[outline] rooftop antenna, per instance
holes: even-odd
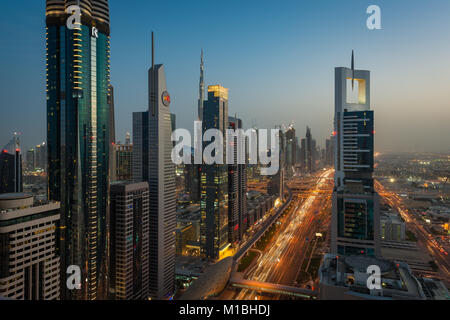
[[[152,40],[151,39],[152,44],[151,42],[152,48],[152,70],[154,67],[154,33],[152,30],[151,36]]]
[[[352,50],[351,64],[352,74],[352,91],[354,88],[354,50]]]

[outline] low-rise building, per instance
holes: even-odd
[[[382,212],[380,216],[381,234],[381,239],[384,241],[405,241],[405,232],[406,230],[405,225],[405,221],[397,214],[393,212]]]

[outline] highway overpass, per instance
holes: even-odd
[[[246,289],[269,293],[303,298],[312,299],[317,297],[318,293],[312,290],[279,284],[264,282],[250,280],[244,279],[238,279],[232,278],[230,281],[231,286],[237,288]]]

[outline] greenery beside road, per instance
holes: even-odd
[[[279,225],[276,221],[266,232],[256,244],[255,247],[257,250],[264,251],[267,246],[272,240],[276,232],[279,227]]]
[[[253,251],[249,251],[241,260],[237,270],[237,272],[242,272],[248,268],[249,266],[253,261],[257,255],[257,252]]]

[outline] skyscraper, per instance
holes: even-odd
[[[305,160],[306,162],[306,170],[308,173],[312,173],[314,169],[313,153],[314,151],[313,147],[313,143],[311,133],[311,131],[309,127],[307,127],[306,138]]]
[[[149,242],[149,292],[151,297],[157,299],[168,299],[174,294],[175,272],[175,240],[176,218],[175,168],[171,158],[172,145],[171,136],[172,130],[171,126],[170,97],[167,91],[164,64],[154,65],[154,45],[152,32],[152,65],[148,72],[149,84],[149,110],[145,112],[139,112],[133,113],[133,179],[137,182],[148,181],[150,197],[149,202],[150,213]]]
[[[335,117],[334,121],[335,129],[335,183],[333,193],[333,203],[331,249],[332,253],[351,255],[363,255],[380,256],[380,232],[379,197],[374,188],[372,175],[374,166],[373,154],[374,144],[374,120],[373,113],[370,109],[370,71],[351,69],[339,66],[335,71]],[[347,94],[350,81],[358,83],[358,101],[350,103]]]
[[[190,201],[195,203],[199,203],[200,199],[200,192],[201,186],[200,179],[201,169],[202,165],[194,163],[194,151],[192,148],[191,153],[191,164],[185,164],[184,167],[185,187],[185,191],[190,197]]]
[[[201,172],[201,202],[200,206],[201,214],[201,234],[200,238],[201,250],[201,254],[212,260],[220,259],[221,254],[229,247],[228,236],[228,168],[226,164],[215,164],[203,164]],[[226,130],[229,124],[228,119],[228,89],[218,85],[213,85],[208,87],[208,100],[204,101],[202,131],[204,132],[209,129],[217,129],[225,136]],[[224,137],[223,150],[223,156],[226,160],[226,142]],[[210,143],[204,142],[203,149]]]
[[[300,150],[300,162],[302,169],[302,170],[306,171],[306,139],[304,138],[301,139]]]
[[[110,235],[111,239],[110,270],[110,298],[120,300],[143,300],[148,298],[149,282],[149,199],[148,182],[133,183],[129,182],[118,182],[111,184],[111,199],[110,203],[111,211],[111,230]]]
[[[22,168],[22,158],[20,146],[20,142],[18,137],[15,133],[13,138],[0,152],[0,193],[8,193],[21,192],[23,191]]]
[[[171,113],[170,115],[171,121],[171,128],[172,132],[176,130],[176,114]],[[173,146],[177,145],[176,144],[176,141],[173,141]]]
[[[288,129],[287,129],[285,133],[286,139],[286,168],[288,173],[290,174],[294,173],[294,167],[296,163],[297,138],[296,137],[295,129],[291,124]]]
[[[238,159],[237,155],[238,151],[237,144],[237,137],[233,137],[233,141],[227,141],[227,145],[233,145],[234,147],[232,158],[234,163],[228,165],[228,241],[232,244],[239,240],[239,230],[240,226],[239,219],[239,187],[238,164]],[[229,122],[228,129],[236,130],[239,125],[239,119],[229,117]]]
[[[229,174],[229,186],[230,190],[236,189],[236,198],[235,200],[237,204],[236,208],[237,212],[237,220],[230,223],[229,220],[230,231],[233,236],[233,241],[241,240],[246,230],[247,214],[247,195],[246,197],[247,189],[247,164],[241,162],[246,162],[247,157],[244,151],[244,159],[238,159],[237,144],[237,137],[234,139],[235,153],[234,157],[236,165],[229,165],[229,169],[237,171],[235,172],[230,172],[231,176]],[[229,117],[230,128],[235,130],[243,128],[242,120],[235,117]],[[236,179],[232,178],[235,173]],[[231,208],[232,204],[229,204],[229,208]],[[230,194],[229,196],[229,201],[231,201]],[[244,145],[244,150],[246,149]]]
[[[131,135],[128,131],[126,134],[125,145],[130,145],[131,143]]]
[[[108,97],[109,111],[109,139],[108,143],[109,149],[109,159],[110,181],[114,181],[116,179],[115,175],[116,173],[115,160],[116,156],[115,149],[116,142],[115,131],[115,112],[114,107],[115,109],[114,102],[114,87],[110,84],[110,93]],[[129,164],[131,167],[131,158]],[[130,171],[131,173],[131,168]]]
[[[47,147],[45,142],[42,142],[42,144],[36,145],[35,152],[35,167],[46,171],[47,161]]]
[[[27,151],[26,158],[27,170],[30,171],[34,171],[36,167],[36,150],[33,148],[32,148]]]
[[[203,53],[203,49],[201,52],[200,77],[199,88],[198,110],[198,117],[199,121],[202,121],[203,119],[203,111],[204,95],[205,91],[204,78],[204,66]]]
[[[107,264],[107,204],[109,176],[110,94],[110,43],[109,6],[107,0],[90,1],[46,0],[47,78],[47,111],[48,177],[49,199],[61,201],[61,247],[62,269],[66,270],[69,265],[80,266],[82,274],[82,290],[68,290],[65,286],[66,273],[62,271],[62,297],[66,299],[100,299],[106,296]],[[66,23],[72,12],[66,14],[66,9],[71,5],[78,5],[81,10],[81,24],[76,24],[74,29],[69,29]]]
[[[325,162],[326,166],[331,166],[333,165],[334,143],[334,139],[332,135],[329,139],[326,139],[325,158]]]

